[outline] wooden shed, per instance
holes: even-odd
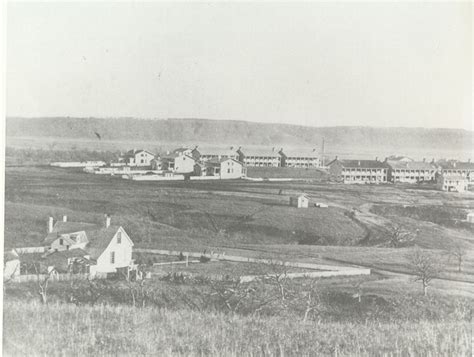
[[[290,206],[292,206],[298,208],[308,208],[309,204],[309,200],[308,196],[304,194],[301,194],[297,196],[290,197]]]

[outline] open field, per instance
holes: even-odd
[[[74,221],[101,222],[104,213],[111,214],[114,222],[122,224],[139,246],[168,249],[184,247],[202,250],[209,246],[237,246],[243,244],[298,244],[352,246],[388,246],[392,225],[400,225],[413,233],[415,245],[428,248],[446,250],[456,244],[472,246],[474,229],[464,224],[460,225],[454,222],[474,207],[474,194],[448,194],[424,187],[371,186],[351,186],[339,184],[291,182],[282,183],[234,181],[230,182],[131,182],[112,177],[99,177],[77,171],[46,167],[18,167],[6,169],[6,213],[5,246],[36,245],[44,237],[47,216],[52,215],[58,218],[65,213]],[[387,214],[386,209],[403,205],[428,207],[432,209],[455,210],[455,214],[445,216],[442,222],[437,223],[403,214]],[[312,202],[328,203],[330,207],[326,209],[311,207],[307,209],[298,209],[288,206],[289,195],[307,192]]]
[[[77,307],[73,305],[55,305],[45,306],[29,303],[6,303],[5,308],[4,353],[8,355],[51,356],[62,355],[75,356],[94,355],[98,356],[131,354],[135,355],[240,356],[326,355],[351,356],[409,355],[470,356],[470,327],[468,322],[446,322],[336,323],[301,322],[296,320],[278,317],[264,318],[248,316],[226,315],[219,313],[145,308],[141,309],[119,306]]]

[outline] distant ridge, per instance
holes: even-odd
[[[474,146],[474,132],[461,129],[445,129],[388,127],[313,127],[285,124],[271,124],[241,121],[198,119],[148,119],[126,118],[87,118],[53,117],[29,118],[10,117],[6,118],[6,137],[19,137],[91,139],[95,137],[95,132],[100,133],[102,140],[174,142],[195,142],[222,145],[236,144],[243,145],[275,145],[320,146],[323,136],[327,145],[348,147],[352,146],[412,148],[436,149],[447,148],[454,150],[471,150]]]

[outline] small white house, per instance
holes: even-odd
[[[14,249],[10,251],[4,253],[4,262],[3,277],[4,281],[12,279],[19,275],[20,275],[20,261],[19,256]]]
[[[467,222],[472,223],[474,223],[474,212],[471,212],[467,214]]]
[[[84,255],[90,262],[90,275],[110,273],[121,271],[128,273],[134,266],[132,259],[132,248],[134,244],[126,232],[123,227],[111,225],[111,217],[105,216],[105,224],[101,225],[79,222],[67,222],[67,216],[63,216],[63,220],[53,225],[53,218],[50,217],[48,223],[48,234],[44,240],[44,244],[47,248],[49,254],[65,251],[80,250],[85,251]]]
[[[154,154],[146,150],[141,149],[137,150],[134,149],[129,151],[118,160],[124,163],[129,166],[138,167],[151,167],[151,161],[155,158]]]
[[[300,195],[292,197],[290,197],[290,206],[292,206],[298,208],[308,208],[309,204],[309,199],[307,195],[303,194]]]

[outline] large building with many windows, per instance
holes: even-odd
[[[320,158],[315,149],[311,150],[295,150],[285,149],[281,148],[279,152],[281,156],[281,167],[306,168],[317,168],[321,167]]]
[[[389,167],[388,176],[388,182],[399,183],[417,183],[431,181],[435,181],[436,168],[433,164],[425,161],[413,161],[391,160],[386,161]]]
[[[238,161],[242,162],[245,166],[266,167],[281,167],[281,157],[276,148],[265,150],[259,149],[243,148],[239,148],[237,151],[239,157]]]

